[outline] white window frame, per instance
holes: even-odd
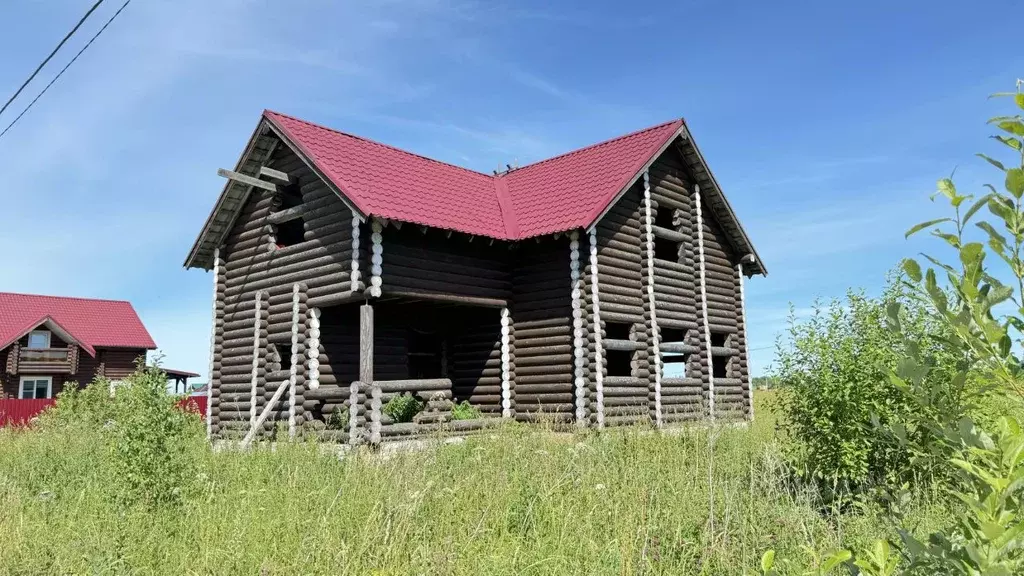
[[[29,332],[28,339],[28,343],[29,345],[25,348],[34,349],[50,349],[52,341],[51,338],[51,332],[47,330],[34,330]],[[42,347],[32,347],[31,344],[33,335],[45,335],[46,345]]]
[[[53,385],[52,376],[21,376],[19,380],[18,397],[20,399],[24,399],[24,385],[26,381],[33,381],[46,380],[47,384],[47,394],[45,398],[49,399],[53,397]],[[39,397],[34,399],[40,399]]]

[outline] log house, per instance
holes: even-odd
[[[767,272],[682,120],[672,121],[527,166],[486,175],[266,110],[233,170],[218,171],[228,180],[184,264],[212,272],[213,291],[208,430],[212,438],[236,435],[246,442],[270,436],[281,426],[292,437],[301,434],[339,442],[370,443],[425,434],[442,427],[461,432],[483,429],[504,418],[599,427],[648,423],[658,427],[701,418],[748,419],[753,417],[742,278]],[[398,394],[414,394],[427,406],[414,422],[392,422],[381,407]],[[452,406],[467,401],[482,417],[452,421]]]
[[[53,398],[68,386],[77,383],[85,385],[97,378],[105,378],[116,382],[134,373],[138,358],[145,359],[147,351],[157,347],[130,303],[119,301],[9,293],[0,293],[0,400],[35,400]],[[185,381],[196,374],[182,371],[172,371],[170,377]]]

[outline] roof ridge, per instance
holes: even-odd
[[[493,175],[482,172],[452,163],[440,160],[388,144],[369,138],[340,130],[269,109],[265,109],[264,114],[271,114],[279,116],[317,128],[386,148],[399,152],[406,155],[413,156],[435,163],[458,169],[471,174],[488,178],[493,179]]]
[[[493,179],[495,196],[496,195],[506,237],[511,240],[519,237],[520,231],[518,224],[518,218],[508,189],[508,185],[505,179],[495,176]]]
[[[66,296],[13,292],[0,292],[0,296],[21,296],[37,298],[46,298],[64,300],[72,300],[94,302],[119,303],[131,304],[130,300],[97,298],[86,297]]]
[[[617,142],[624,139],[662,128],[676,123],[685,124],[685,120],[681,117],[675,119],[641,129],[625,134],[607,139],[597,143],[588,145],[554,156],[540,160],[512,170],[501,175],[508,175],[552,161],[562,158],[594,149]]]

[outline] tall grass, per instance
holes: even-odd
[[[753,574],[764,549],[773,548],[781,555],[800,558],[804,544],[816,550],[861,545],[890,530],[873,512],[833,513],[815,508],[813,494],[794,492],[784,477],[769,404],[760,397],[757,423],[749,427],[698,427],[667,435],[625,429],[567,436],[514,425],[464,442],[386,456],[358,453],[339,459],[314,444],[283,444],[243,452],[197,448],[198,470],[180,505],[154,508],[120,504],[115,489],[116,451],[102,450],[97,431],[50,428],[0,431],[0,574],[76,573],[121,574]],[[916,512],[925,531],[939,510],[923,509]]]

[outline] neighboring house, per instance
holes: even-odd
[[[86,384],[100,376],[116,381],[133,373],[137,359],[156,347],[152,339],[129,302],[7,293],[0,293],[0,366],[4,367],[0,379],[0,399],[33,399],[52,398],[71,382]]]
[[[451,416],[451,403],[466,401],[488,418],[507,417],[523,421],[552,420],[597,427],[645,422],[660,425],[701,417],[752,418],[742,278],[766,271],[682,120],[672,121],[544,161],[491,174],[471,171],[267,110],[233,171],[219,171],[229,179],[184,265],[213,271],[214,294],[210,376],[209,434],[269,431],[286,422],[290,433],[315,432],[322,437],[372,442],[427,432]],[[392,422],[380,412],[381,403],[406,391],[428,400],[426,413],[411,423]],[[456,421],[454,428],[464,430],[485,425]]]

